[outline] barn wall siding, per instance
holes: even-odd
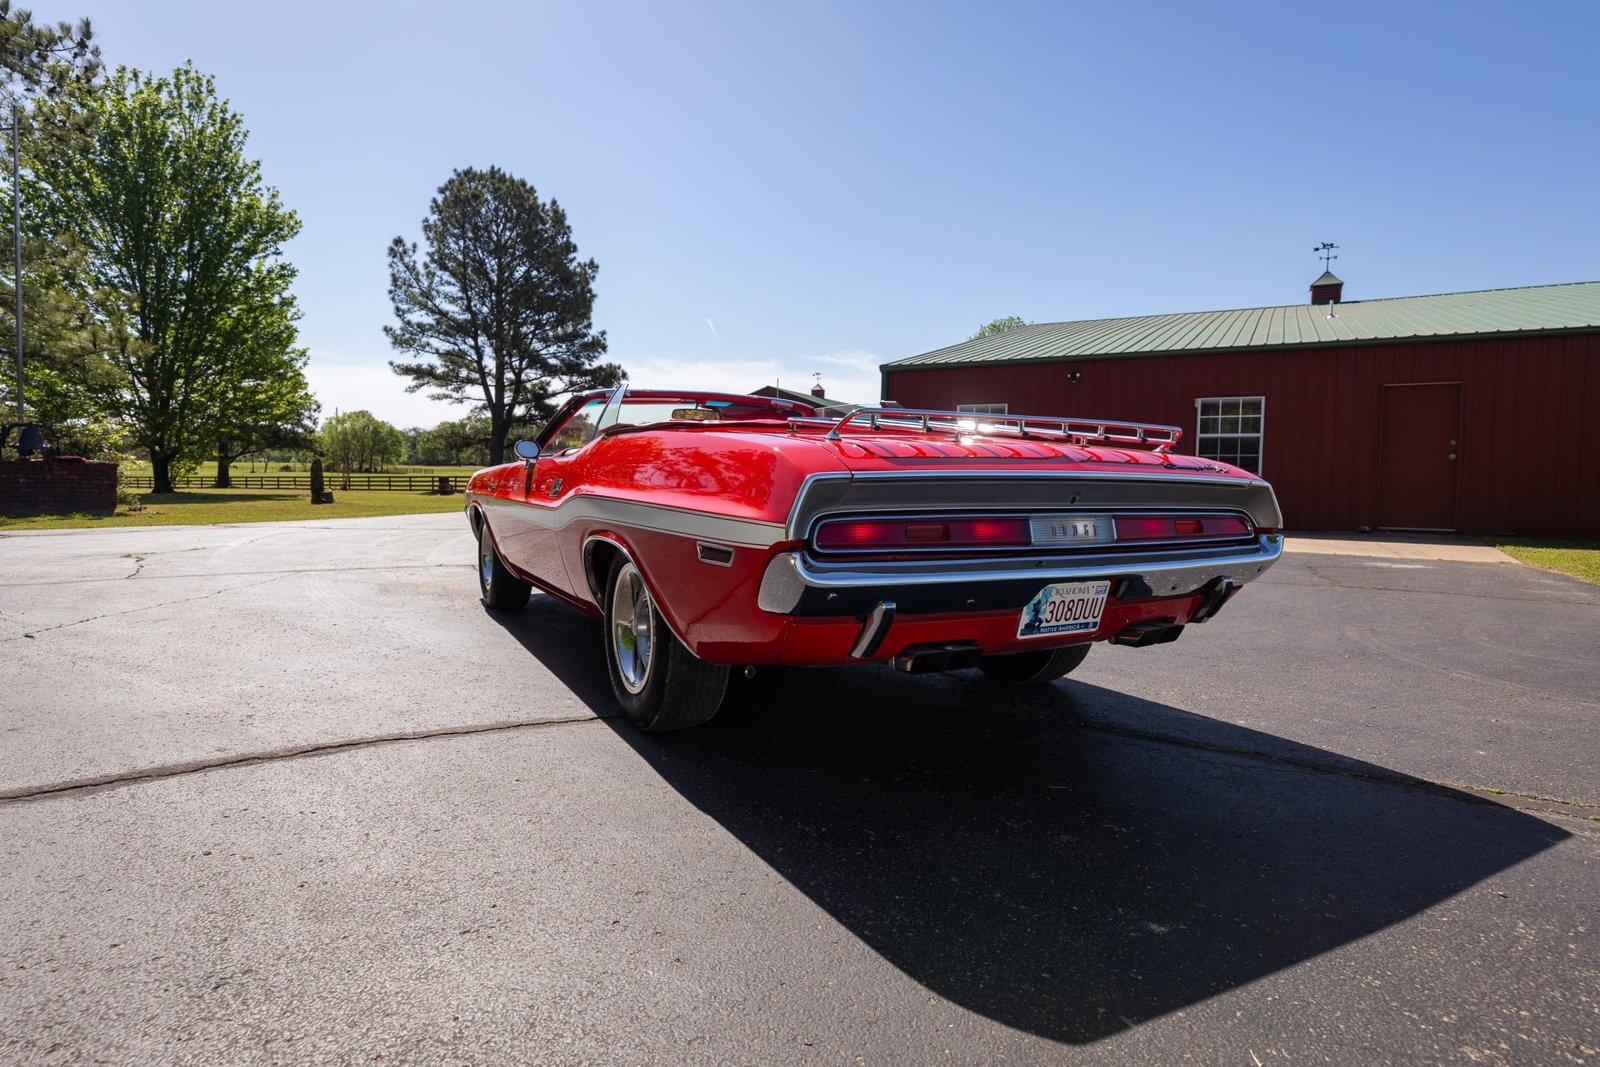
[[[1600,539],[1600,472],[1588,463],[1583,445],[1600,431],[1600,334],[1571,335],[1524,337],[1023,364],[889,370],[884,395],[909,407],[951,408],[962,403],[1007,403],[1013,413],[1072,415],[1172,423],[1184,428],[1183,452],[1194,449],[1197,397],[1266,396],[1263,473],[1274,485],[1291,529],[1352,529],[1377,526],[1381,454],[1381,401],[1385,384],[1461,382],[1461,425],[1456,524],[1466,533]]]

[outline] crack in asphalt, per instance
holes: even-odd
[[[192,524],[161,524],[90,527],[70,527],[17,530],[0,530],[0,539],[17,538],[41,538],[55,536],[78,536],[87,532],[97,534],[120,534],[134,532],[175,532],[195,529],[198,525],[211,529],[238,530],[254,530],[270,526],[263,538],[280,529],[318,530],[328,532],[391,532],[410,533],[420,531],[443,532],[443,524],[438,527],[425,523],[408,526],[391,527],[354,525],[369,521],[373,516],[326,520],[322,521],[340,525],[312,525],[291,521],[274,521]],[[447,515],[455,516],[454,512],[419,513],[428,516]]]
[[[223,769],[288,761],[397,743],[603,721],[619,716],[588,714],[559,719],[507,721],[458,727],[405,731],[362,738],[156,766],[128,772],[79,779],[40,786],[0,790],[0,806],[71,794],[96,792],[161,781]]]
[[[317,573],[422,570],[455,568],[476,569],[471,561],[429,564],[357,565],[232,572],[208,572],[153,575],[141,581],[148,582],[175,579],[244,577],[269,575],[280,576]],[[122,581],[135,577],[140,572],[136,569],[132,574],[117,577],[70,579],[35,582],[0,583],[0,588],[48,587],[82,584],[93,584]],[[145,557],[128,556],[139,561],[141,568]]]
[[[595,713],[556,719],[504,721],[466,726],[417,730],[166,765],[39,786],[0,790],[0,807],[75,794],[89,794],[232,768],[270,764],[408,742],[602,722],[622,717],[617,713]],[[1301,772],[1325,774],[1374,784],[1397,787],[1463,803],[1491,805],[1591,822],[1600,822],[1595,808],[1573,799],[1567,800],[1463,783],[1437,782],[1382,768],[1346,766],[1335,760],[1314,760],[1250,748],[1221,745],[1075,717],[1064,721],[1071,725],[1131,740],[1256,761]]]
[[[278,574],[263,581],[241,583],[222,587],[203,594],[154,604],[149,604],[121,611],[111,612],[69,622],[65,622],[23,633],[14,637],[0,638],[0,643],[14,642],[25,639],[33,639],[42,634],[101,620],[145,612],[164,607],[185,604],[207,599],[232,591],[262,586],[279,580],[284,575]]]

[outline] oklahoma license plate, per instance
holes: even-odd
[[[1077,633],[1092,633],[1098,629],[1109,594],[1110,581],[1048,585],[1040,591],[1022,610],[1017,633],[1018,638],[1030,638]]]

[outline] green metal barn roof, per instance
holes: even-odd
[[[1030,325],[884,364],[884,369],[1081,359],[1298,346],[1371,343],[1422,338],[1467,337],[1545,331],[1584,331],[1600,329],[1600,281],[1374,300],[1144,316]]]

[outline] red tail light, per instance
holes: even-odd
[[[826,520],[818,526],[813,540],[817,549],[826,552],[962,551],[1037,547],[1048,550],[1073,550],[1168,542],[1241,540],[1256,532],[1247,518],[1237,514],[1101,515],[1065,522],[1062,515],[1032,516],[970,517],[953,516],[841,519]],[[1083,527],[1087,530],[1066,536],[1058,531],[1067,526]],[[1047,530],[1035,540],[1035,527],[1042,524]]]
[[[1252,530],[1247,520],[1235,515],[1206,515],[1198,516],[1115,516],[1116,542],[1121,543],[1178,540],[1239,538],[1251,536]]]
[[[861,550],[888,550],[935,547],[949,549],[1024,547],[1031,543],[1030,526],[1027,518],[949,518],[936,520],[874,519],[829,521],[818,527],[815,540],[818,549],[838,551]]]

